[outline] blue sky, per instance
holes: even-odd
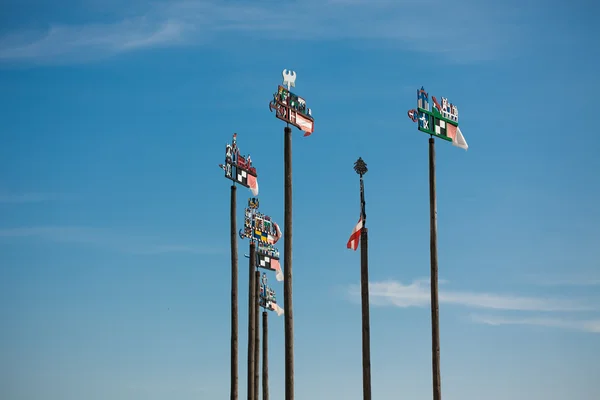
[[[467,153],[444,142],[437,142],[442,391],[445,400],[585,400],[600,397],[596,368],[600,345],[600,229],[600,190],[596,104],[600,89],[598,7],[590,1],[429,1],[418,2],[366,0],[246,1],[71,1],[7,0],[0,5],[0,371],[0,397],[9,400],[130,400],[227,398],[229,390],[229,184],[217,166],[234,131],[243,154],[250,153],[259,174],[261,209],[283,225],[283,125],[267,108],[285,67],[297,71],[295,92],[305,98],[315,117],[315,133],[307,139],[294,130],[294,301],[297,399],[361,399],[359,254],[344,247],[359,214],[358,178],[351,167],[360,155],[369,165],[365,178],[370,250],[372,381],[374,399],[431,398],[427,138],[407,117],[422,84],[434,97],[444,96],[459,106],[461,129],[470,146]],[[270,398],[284,398],[283,317],[270,316]],[[240,399],[245,397],[246,304],[246,259],[240,258]],[[238,221],[250,191],[238,189]],[[282,301],[282,284],[270,279]],[[249,244],[239,241],[240,256]]]

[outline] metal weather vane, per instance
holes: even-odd
[[[275,292],[272,288],[267,285],[267,277],[265,273],[262,274],[260,289],[259,304],[263,309],[267,310],[275,311],[279,317],[284,314],[284,310],[277,304],[276,299]]]
[[[276,272],[276,279],[283,282],[283,275],[280,263],[280,254],[277,248],[274,247],[282,235],[279,225],[268,216],[258,212],[259,202],[259,198],[250,198],[248,201],[248,206],[245,210],[244,228],[239,231],[240,238],[249,240],[256,243],[256,266],[265,269]]]
[[[250,189],[254,196],[258,195],[258,185],[256,168],[252,165],[252,161],[250,155],[242,156],[237,145],[237,133],[233,133],[232,143],[226,145],[225,164],[219,164],[219,167],[225,171],[225,177]]]
[[[307,107],[305,100],[290,91],[290,87],[295,87],[296,74],[295,71],[289,71],[285,68],[282,73],[283,79],[283,84],[278,86],[278,89],[269,105],[271,111],[276,110],[276,117],[292,125],[305,132],[304,136],[308,136],[314,132],[314,119],[312,115],[311,109]]]
[[[434,95],[432,98],[433,106],[430,110],[429,99],[429,95],[422,86],[417,92],[417,109],[412,109],[408,111],[408,117],[414,122],[418,122],[418,130],[436,137],[452,142],[453,145],[467,150],[468,145],[459,127],[458,118],[458,110],[457,106],[449,102],[447,98],[441,97],[441,105]]]

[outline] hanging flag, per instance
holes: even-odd
[[[282,281],[284,280],[284,275],[283,275],[280,263],[278,259],[271,259],[271,266],[276,272],[276,280],[281,282]]]
[[[447,128],[446,132],[447,136],[452,139],[452,144],[457,147],[467,150],[468,149],[468,145],[459,127],[451,124],[447,124]]]
[[[362,216],[361,216],[357,224],[354,228],[350,237],[347,243],[347,248],[356,251],[358,247],[360,236],[363,226]]]
[[[259,191],[257,179],[255,176],[248,174],[247,177],[247,184],[251,191],[254,196],[257,196]]]
[[[276,312],[278,316],[280,316],[284,314],[284,310],[275,302],[268,300],[261,303],[261,306],[264,306],[265,308]]]
[[[276,312],[278,316],[280,316],[284,314],[284,310],[276,303],[273,303],[271,302],[272,309]]]
[[[261,254],[260,251],[257,255],[257,267],[267,269],[276,272],[276,279],[279,281],[283,281],[284,279],[279,259],[272,256],[265,254]]]

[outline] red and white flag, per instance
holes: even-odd
[[[284,314],[284,309],[279,306],[279,305],[275,303],[271,303],[271,305],[272,309],[276,312],[278,316],[280,316]]]
[[[459,127],[448,123],[446,124],[447,130],[446,135],[452,139],[452,144],[457,147],[467,150],[468,149],[468,145]]]
[[[358,247],[361,232],[363,227],[363,222],[362,217],[361,215],[357,224],[354,228],[350,237],[347,243],[347,248],[356,251]]]
[[[273,259],[271,259],[271,266],[276,272],[276,280],[279,281],[283,281],[284,279],[284,277],[279,260]]]
[[[248,174],[247,177],[247,182],[249,187],[251,191],[254,196],[257,196],[259,191],[257,179],[255,176]]]

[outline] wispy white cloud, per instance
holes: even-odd
[[[521,296],[510,294],[499,294],[482,292],[460,291],[452,291],[440,288],[438,296],[440,303],[450,304],[472,308],[478,308],[502,310],[531,311],[578,311],[593,310],[595,307],[568,299]],[[395,281],[371,282],[369,286],[370,296],[370,303],[375,306],[391,306],[403,308],[412,307],[423,307],[430,304],[430,287],[427,279],[420,279],[407,284]],[[360,285],[350,285],[349,294],[355,298],[360,294]]]
[[[595,333],[600,333],[600,319],[592,319],[582,320],[559,318],[524,317],[520,318],[514,318],[499,316],[472,314],[471,317],[472,321],[479,323],[496,326],[505,325],[529,325],[560,328],[576,330]]]
[[[133,254],[146,255],[169,253],[212,254],[222,254],[225,250],[220,247],[174,244],[167,244],[161,239],[145,236],[124,234],[107,230],[85,227],[55,226],[46,226],[44,227],[28,227],[0,229],[0,239],[23,238],[33,237],[60,242],[84,244],[105,248],[110,250]]]
[[[75,61],[85,61],[133,50],[164,45],[174,45],[183,39],[182,35],[186,25],[181,21],[168,20],[156,21],[150,21],[145,16],[111,23],[83,25],[79,26],[54,24],[45,32],[20,32],[5,36],[0,38],[0,60],[9,61],[13,60],[67,63]]]
[[[10,193],[0,192],[0,203],[35,203],[60,200],[69,197],[64,195],[49,193]]]
[[[271,39],[308,40],[367,39],[375,42],[384,41],[395,43],[409,50],[438,54],[448,59],[468,61],[504,57],[504,51],[514,51],[512,44],[519,40],[521,24],[514,23],[525,17],[503,2],[486,4],[472,0],[457,0],[449,8],[444,0],[427,0],[417,3],[399,0],[307,0],[300,2],[200,0],[178,0],[169,2],[141,2],[136,16],[130,14],[114,20],[77,25],[48,21],[50,28],[43,32],[19,31],[9,33],[0,38],[0,62],[20,61],[66,63],[108,56],[128,51],[159,46],[188,45],[213,42],[223,35],[231,34]],[[525,46],[521,39],[520,47]]]

